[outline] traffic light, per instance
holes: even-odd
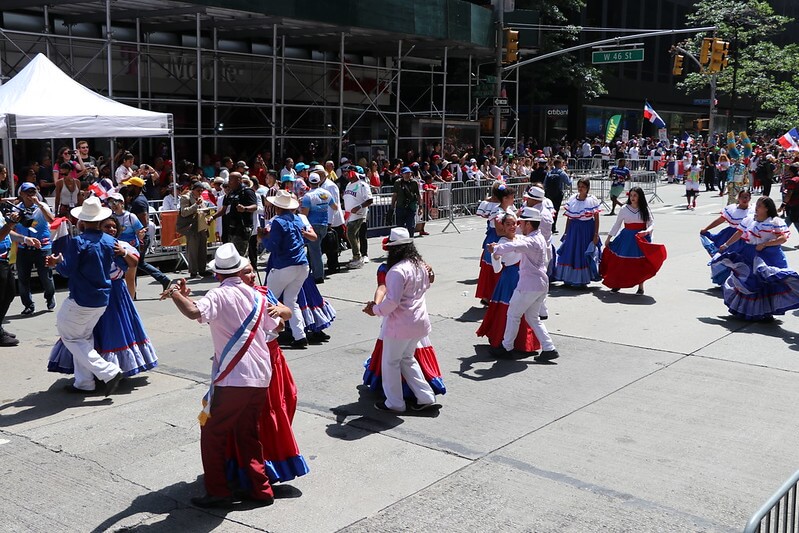
[[[709,68],[710,73],[717,73],[719,72],[728,65],[729,43],[718,39],[714,39],[711,49],[711,54]]]
[[[519,54],[518,50],[519,46],[518,44],[519,32],[514,30],[507,29],[504,33],[505,35],[505,63],[513,63],[517,61]]]
[[[713,38],[704,38],[702,42],[699,61],[704,67],[709,63],[711,51],[714,40]]]
[[[676,76],[682,75],[683,69],[683,63],[684,57],[681,53],[674,56],[674,61],[672,73],[675,77]]]

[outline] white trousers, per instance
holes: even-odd
[[[510,351],[514,349],[514,342],[517,337],[522,316],[526,319],[527,323],[531,327],[542,346],[542,352],[555,349],[554,345],[548,333],[539,316],[547,295],[546,291],[536,292],[522,292],[516,289],[513,294],[509,303],[507,314],[506,326],[502,343],[505,349]]]
[[[94,347],[93,329],[105,311],[107,307],[83,307],[77,304],[72,298],[68,298],[60,307],[57,316],[57,329],[64,345],[72,353],[75,378],[74,387],[89,391],[95,389],[94,376],[103,381],[108,382],[121,371],[119,366],[102,358]]]
[[[420,338],[406,339],[383,338],[381,369],[383,390],[386,397],[386,406],[391,410],[404,411],[406,407],[403,394],[402,377],[415,396],[419,404],[429,404],[435,402],[434,392],[426,381],[419,365],[414,356],[415,350]]]
[[[272,269],[269,273],[267,279],[267,286],[277,298],[282,294],[281,302],[292,310],[292,316],[289,322],[292,331],[293,339],[300,340],[306,337],[304,330],[305,324],[297,299],[300,290],[309,272],[309,266],[305,264],[303,265],[295,265],[277,269]]]

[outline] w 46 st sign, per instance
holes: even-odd
[[[644,48],[629,49],[618,49],[607,51],[596,51],[592,52],[592,63],[595,64],[616,63],[631,62],[640,62],[644,60]]]

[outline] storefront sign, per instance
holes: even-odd
[[[568,116],[568,106],[560,106],[556,107],[550,107],[546,108],[546,115],[549,117],[555,117]]]

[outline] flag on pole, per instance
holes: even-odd
[[[790,151],[799,151],[799,131],[795,128],[793,128],[778,139],[779,144],[784,148]]]
[[[666,124],[648,102],[645,102],[644,111],[644,118],[654,125],[658,128],[665,128]]]
[[[684,131],[684,133],[682,137],[682,141],[688,145],[690,145],[694,143],[694,141],[693,137],[688,134],[688,133]]]
[[[610,118],[607,124],[605,138],[605,143],[610,143],[615,136],[619,126],[621,119],[621,115],[617,114],[610,117]]]
[[[89,185],[88,190],[90,191],[102,201],[107,199],[108,193],[109,192],[104,186],[102,182],[96,182]]]

